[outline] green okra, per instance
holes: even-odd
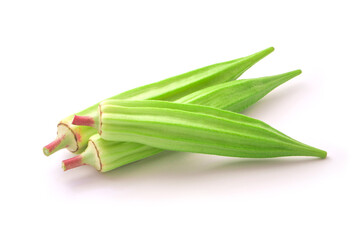
[[[307,156],[326,157],[325,152],[299,142],[278,131],[261,121],[237,113],[200,105],[178,103],[155,100],[107,100],[100,103],[98,112],[92,116],[74,117],[73,124],[81,124],[96,128],[101,138],[110,141],[118,141],[135,142],[161,149],[238,157],[258,158],[288,156]]]
[[[202,104],[227,109],[231,109],[235,111],[244,109],[248,106],[257,101],[277,86],[294,77],[301,73],[300,69],[291,72],[274,76],[253,79],[241,80],[229,83],[225,83],[199,91],[198,92],[178,100],[184,102]],[[103,139],[97,134],[90,138],[88,148],[82,154],[70,159],[63,161],[63,166],[65,170],[85,164],[91,165],[101,172],[105,172],[121,166],[161,152],[163,150],[138,143],[130,142],[121,142],[107,141]],[[283,136],[283,134],[273,129],[274,132]]]
[[[124,99],[133,100],[152,99],[173,101],[180,98],[204,88],[225,82],[231,81],[236,79],[250,67],[273,51],[272,47],[256,53],[249,56],[229,61],[208,66],[157,82],[130,90],[115,96],[109,99]],[[71,123],[74,115],[71,115],[61,121],[58,125],[57,138],[52,142],[43,148],[44,154],[48,156],[61,149],[65,148],[74,153],[80,153],[86,148],[89,138],[97,132],[93,129],[85,126],[76,126]],[[97,111],[98,104],[96,104],[80,112],[75,115],[88,115]]]

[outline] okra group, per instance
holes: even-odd
[[[198,153],[244,158],[267,158],[297,156],[306,156],[322,158],[326,158],[327,152],[301,142],[279,131],[260,120],[239,113],[257,102],[278,86],[301,74],[301,69],[277,75],[247,79],[238,79],[244,72],[275,49],[271,47],[254,54],[241,58],[208,66],[157,82],[124,92],[103,101],[75,114],[70,115],[59,122],[57,126],[57,138],[52,142],[43,148],[44,154],[48,156],[61,149],[66,148],[77,155],[62,162],[63,169],[67,170],[88,164],[101,172],[106,172],[122,166],[157,154],[165,150]]]

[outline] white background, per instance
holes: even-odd
[[[360,192],[359,125],[359,17],[357,1],[306,1],[114,1],[5,1],[0,1],[1,160],[0,235],[2,239],[266,239],[359,239]],[[243,113],[264,121],[283,132],[299,140],[328,151],[328,158],[324,160],[309,158],[286,158],[271,160],[252,160],[183,153],[169,153],[150,158],[105,174],[98,173],[92,167],[81,167],[64,173],[61,168],[61,160],[71,157],[70,153],[61,151],[48,158],[43,155],[42,147],[55,138],[57,122],[62,118],[101,100],[126,90],[211,64],[245,56],[274,45],[275,51],[244,74],[241,78],[257,77],[282,73],[300,68],[304,73],[275,90]]]

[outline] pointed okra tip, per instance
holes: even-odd
[[[302,72],[302,70],[300,69],[296,69],[298,70],[295,70],[291,72],[289,73],[291,73],[295,76],[297,76],[301,74]]]
[[[267,48],[255,54],[262,54],[266,56],[267,55],[273,52],[275,49],[274,47],[271,47]]]
[[[321,159],[325,159],[327,156],[327,152],[323,150],[319,150],[319,156]]]
[[[252,54],[244,58],[236,59],[242,61],[246,60],[249,61],[250,64],[251,63],[250,67],[251,66],[265,57],[271,53],[275,50],[274,47],[270,47],[265,49]]]
[[[298,70],[291,71],[280,75],[282,75],[282,78],[279,78],[283,80],[283,82],[285,82],[301,74],[302,72],[302,70],[300,69],[296,69]]]
[[[268,55],[274,51],[275,49],[274,47],[271,47],[267,48],[251,55],[248,57],[253,57],[258,58],[258,57],[262,58]]]
[[[318,157],[322,159],[325,159],[327,156],[327,152],[323,150],[307,145],[303,145],[302,147],[304,146],[307,152],[303,155]]]
[[[270,47],[266,49],[263,51],[268,51],[270,53],[274,51],[276,49],[274,47]]]

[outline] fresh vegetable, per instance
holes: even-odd
[[[84,153],[73,158],[63,161],[63,168],[65,170],[85,164],[91,165],[100,171],[105,172],[121,166],[125,164],[139,160],[145,157],[153,155],[162,151],[162,150],[137,143],[125,142],[115,142],[103,140],[98,134],[90,138],[89,145]],[[324,152],[300,143],[273,129],[272,129],[276,134],[281,136],[283,143],[278,144],[283,147],[282,152],[276,151],[275,156],[283,156],[280,154],[293,155],[308,155],[321,156],[318,154],[324,154]],[[212,152],[208,150],[195,150],[196,152],[208,153],[231,156],[241,156],[252,157],[249,155],[244,155],[244,150],[241,151],[232,149],[232,154],[236,153],[241,155],[230,155],[223,152],[219,153],[218,150]],[[288,79],[295,74],[299,74],[301,71],[296,71],[285,74],[279,75],[284,77],[278,77],[278,85],[281,83],[280,79],[285,80],[284,76],[287,75]],[[234,106],[233,104],[222,101],[225,107]],[[252,150],[256,153],[249,153],[254,157],[259,157],[256,152],[258,150]],[[255,122],[259,122],[266,126],[267,130],[272,128],[256,119]],[[290,141],[293,145],[285,147],[281,145],[289,144]],[[206,94],[203,96],[208,96],[211,100],[211,94]],[[186,149],[181,151],[194,151],[193,147],[192,150]],[[271,157],[271,153],[267,153],[266,157]],[[174,144],[175,143],[169,140],[168,144]],[[219,98],[220,102],[227,98]],[[222,85],[229,85],[229,83],[219,84]],[[239,109],[242,109],[241,104],[239,104]],[[162,130],[167,133],[167,128]],[[216,142],[217,140],[221,142],[221,139],[213,140]],[[172,146],[166,149],[174,149]],[[273,141],[280,141],[277,139],[273,139]],[[262,144],[261,141],[256,144]],[[250,80],[242,80],[246,82]],[[258,92],[262,92],[259,88]],[[176,132],[174,136],[178,136]],[[256,90],[256,83],[254,87]],[[227,88],[220,88],[225,90]]]
[[[93,127],[97,129],[101,138],[111,141],[122,141],[142,143],[146,145],[168,150],[210,154],[227,156],[256,158],[290,156],[309,156],[326,157],[325,152],[299,142],[274,129],[261,121],[239,114],[215,108],[193,104],[186,104],[154,100],[105,100],[99,106],[98,112],[92,116],[74,116],[73,124]]]
[[[222,63],[215,64],[173,77],[161,81],[124,92],[109,99],[118,99],[137,100],[148,99],[167,100],[172,101],[180,98],[201,89],[221,83],[231,81],[236,79],[250,67],[273,51],[272,47],[249,56]],[[74,115],[70,115],[58,124],[57,138],[52,142],[43,148],[44,154],[48,156],[61,149],[65,148],[74,153],[80,153],[86,148],[89,138],[97,132],[93,129],[85,126],[76,126],[71,124]],[[90,115],[97,111],[98,104],[96,104],[76,114],[77,115]]]

